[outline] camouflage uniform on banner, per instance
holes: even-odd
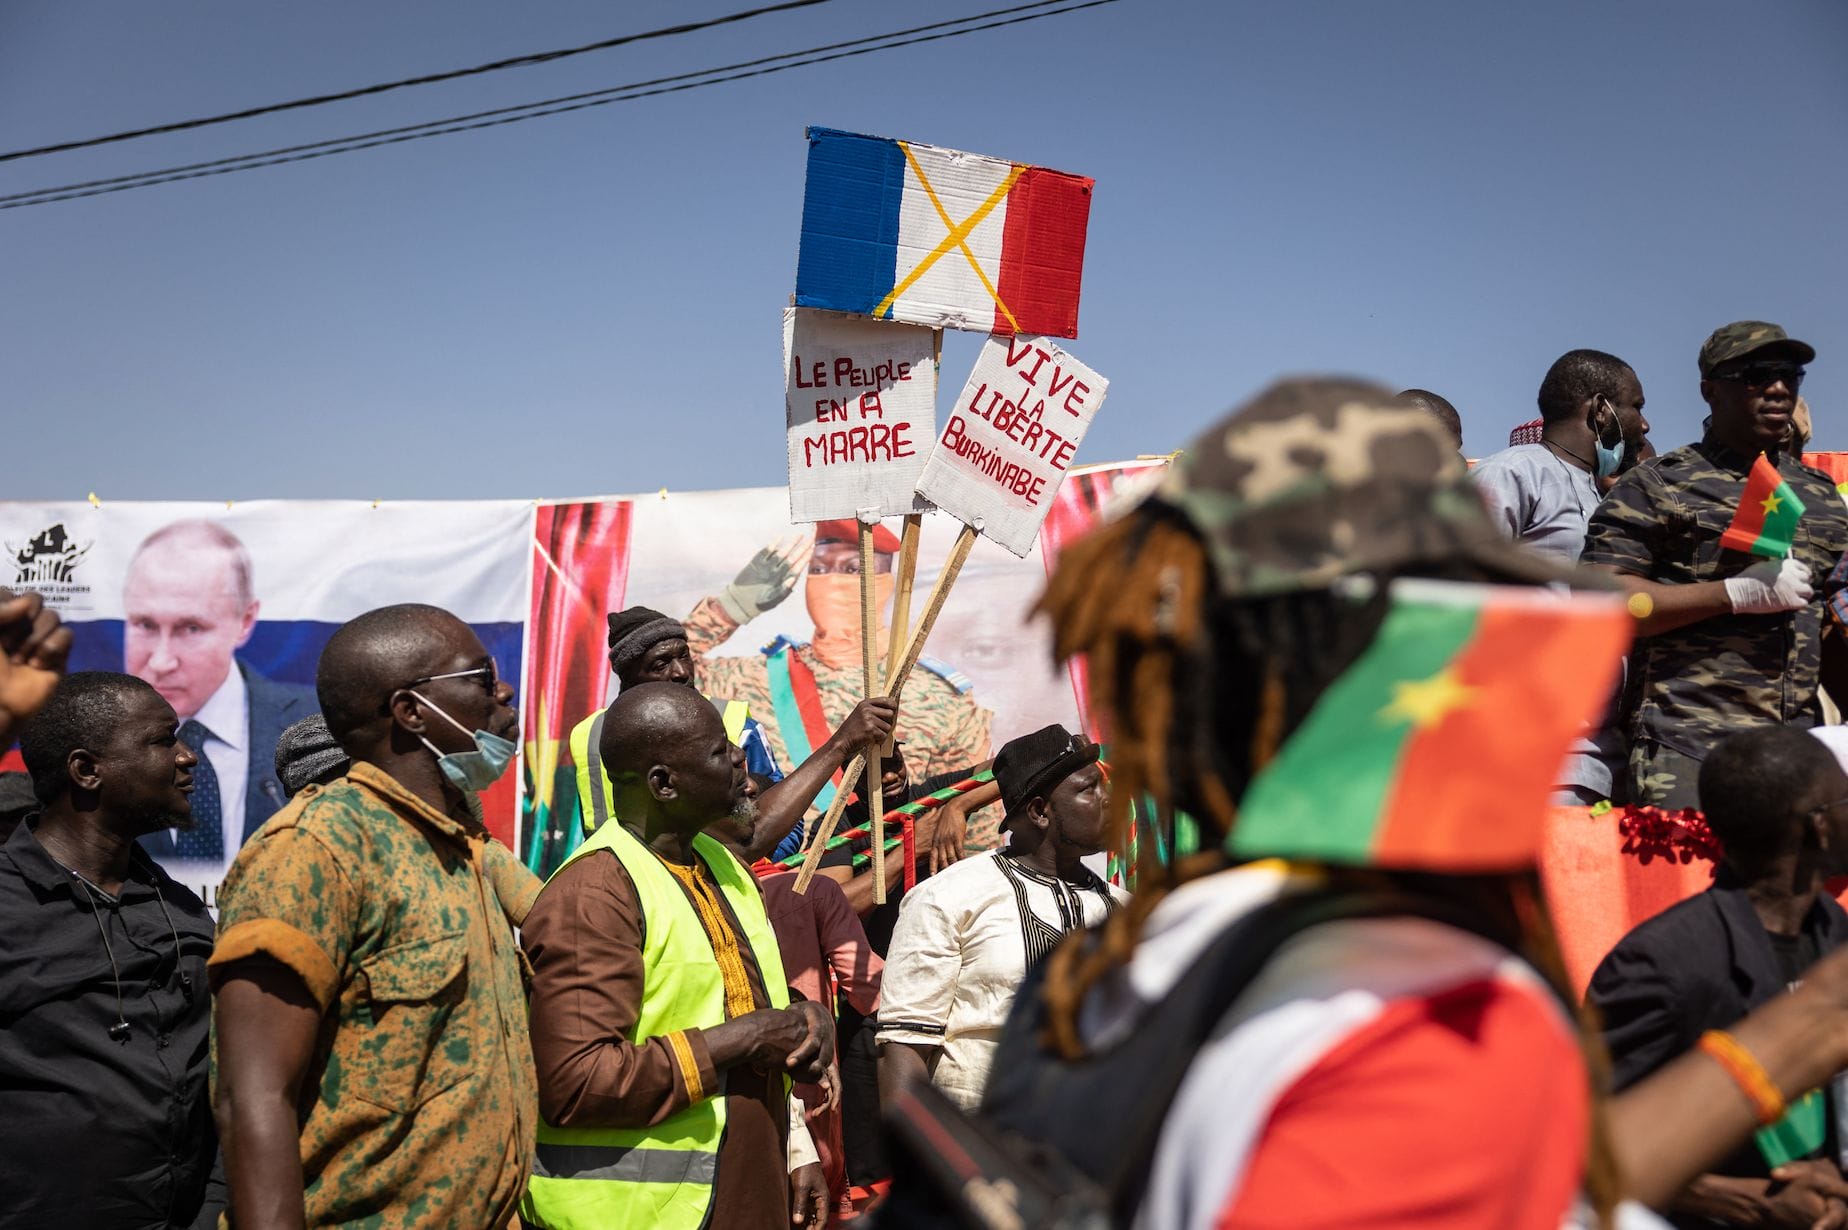
[[[1696,806],[1698,766],[1718,737],[1747,726],[1769,722],[1805,727],[1818,724],[1823,610],[1845,585],[1836,568],[1848,546],[1848,514],[1830,478],[1787,452],[1767,455],[1806,509],[1796,527],[1791,556],[1807,565],[1817,584],[1817,598],[1801,609],[1778,614],[1731,614],[1708,619],[1635,641],[1622,719],[1630,742],[1630,802],[1668,807]],[[1607,566],[1657,582],[1676,585],[1723,580],[1741,573],[1761,557],[1721,547],[1720,539],[1738,509],[1754,460],[1720,443],[1710,430],[1704,439],[1637,466],[1619,481],[1591,518],[1582,562]],[[1703,373],[1729,356],[1749,353],[1767,340],[1740,331],[1744,323],[1717,332],[1702,352]],[[1708,352],[1728,348],[1718,359]]]
[[[702,599],[684,621],[690,649],[700,659],[698,679],[707,694],[746,702],[767,735],[780,764],[797,765],[803,758],[794,754],[773,691],[772,670],[787,670],[797,703],[808,701],[807,679],[813,679],[813,697],[819,701],[819,714],[829,731],[838,728],[862,697],[862,672],[858,666],[840,670],[821,661],[809,646],[780,639],[749,657],[714,656],[713,651],[740,626],[715,597]],[[976,702],[967,679],[944,664],[923,657],[906,686],[901,702],[898,733],[914,781],[989,760],[991,712]],[[817,809],[825,806],[832,793],[826,792],[816,800]]]

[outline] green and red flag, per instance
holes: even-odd
[[[1604,708],[1634,626],[1620,596],[1406,579],[1392,583],[1389,611],[1369,648],[1326,691],[1246,792],[1227,848],[1241,859],[1276,856],[1342,864],[1458,872],[1516,870],[1536,863],[1550,794],[1573,737]]]
[[[1804,505],[1767,457],[1761,453],[1751,468],[1739,505],[1730,524],[1721,537],[1722,547],[1780,559],[1789,555],[1798,521],[1806,510]]]
[[[1777,1122],[1756,1132],[1754,1140],[1767,1165],[1773,1168],[1813,1156],[1827,1141],[1827,1105],[1821,1090],[1812,1090],[1808,1095],[1789,1105],[1786,1114]]]

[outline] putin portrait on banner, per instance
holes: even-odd
[[[251,558],[242,540],[223,527],[206,520],[182,520],[157,529],[140,544],[127,570],[124,593],[126,671],[150,683],[181,718],[180,736],[201,759],[193,774],[192,828],[159,832],[142,840],[147,853],[165,865],[180,863],[223,870],[243,841],[287,801],[274,772],[274,749],[284,728],[318,710],[313,688],[271,681],[234,657],[254,632],[260,605],[254,594]]]

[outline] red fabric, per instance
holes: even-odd
[[[815,876],[806,895],[794,892],[795,872],[781,871],[758,877],[768,918],[776,937],[788,984],[806,999],[826,1005],[832,1014],[837,992],[861,1015],[876,1015],[883,962],[867,940],[864,929],[839,886],[826,876]],[[805,1117],[818,1151],[835,1205],[848,1193],[840,1111],[823,1109],[823,1095],[819,1085],[798,1083],[793,1087],[805,1106]],[[838,1088],[840,1078],[837,1064],[834,1077]]]
[[[1242,1183],[1215,1223],[1220,1230],[1556,1230],[1581,1184],[1589,1109],[1587,1079],[1575,1040],[1544,992],[1480,980],[1435,996],[1396,1001],[1373,1023],[1346,1039],[1292,1085],[1275,1107]]]
[[[1587,808],[1553,808],[1544,829],[1539,871],[1548,909],[1552,917],[1572,989],[1581,996],[1599,962],[1630,929],[1672,905],[1712,886],[1712,864],[1697,860],[1686,864],[1667,858],[1643,859],[1625,851],[1618,811],[1592,815]]]
[[[1102,508],[1119,485],[1166,462],[1127,464],[1075,474],[1059,486],[1039,537],[1043,560],[1048,576],[1053,574],[1061,548],[1090,530],[1100,517]],[[1085,733],[1094,741],[1107,741],[1098,716],[1092,712],[1089,701],[1088,667],[1085,655],[1074,655],[1067,664],[1076,702]]]
[[[992,332],[1000,336],[1024,333],[1076,338],[1084,252],[1093,180],[1031,166],[1023,172],[1008,195],[1003,230],[1002,254]],[[999,306],[1005,304],[1013,319]]]

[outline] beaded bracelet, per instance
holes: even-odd
[[[1699,1038],[1698,1047],[1722,1066],[1754,1106],[1760,1126],[1768,1126],[1782,1119],[1787,1109],[1785,1100],[1757,1058],[1730,1034],[1721,1030],[1709,1030]]]

